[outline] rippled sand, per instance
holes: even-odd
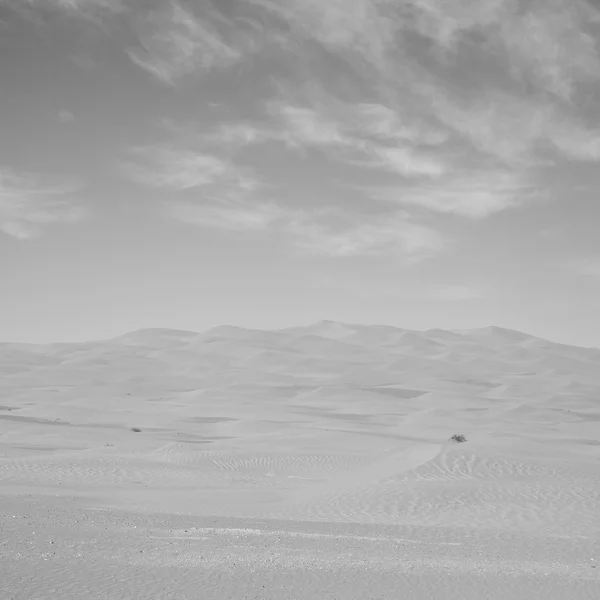
[[[325,323],[304,331],[252,332],[227,328],[203,335],[186,332],[140,332],[105,342],[49,346],[0,345],[0,576],[3,599],[301,598],[532,599],[590,599],[600,597],[600,472],[597,465],[600,457],[600,351],[565,347],[504,330],[423,333]],[[451,443],[450,434],[465,433],[467,443]]]
[[[22,496],[18,498],[4,497],[1,502],[3,539],[0,551],[3,567],[3,599],[79,598],[268,599],[378,598],[469,599],[597,598],[600,590],[600,578],[592,558],[599,546],[591,537],[564,538],[447,528],[337,524],[317,522],[145,515],[113,510],[91,510],[81,507],[88,503],[53,497]]]

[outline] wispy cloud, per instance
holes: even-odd
[[[324,115],[308,107],[304,107],[278,104],[271,107],[271,112],[282,119],[282,126],[281,130],[283,139],[292,146],[302,147],[307,146],[317,147],[342,146],[351,145],[353,141],[343,132],[341,124],[329,119]]]
[[[86,216],[87,210],[74,195],[80,186],[69,183],[52,186],[41,183],[38,177],[28,174],[19,174],[7,168],[0,168],[0,231],[19,239],[27,239],[40,235],[46,226],[57,223],[76,223]]]
[[[335,257],[372,256],[393,256],[411,262],[417,262],[442,250],[446,244],[444,237],[434,228],[415,222],[403,210],[394,213],[367,218],[353,215],[352,223],[348,223],[348,216],[343,220],[339,214],[338,219],[342,222],[346,221],[345,226],[335,226],[322,221],[303,219],[294,221],[285,227],[285,231],[293,236],[296,245],[307,253]]]
[[[13,13],[27,20],[38,22],[40,14],[51,12],[61,12],[88,20],[95,19],[104,15],[113,15],[121,13],[127,10],[126,0],[0,0],[0,8],[4,7],[10,9]]]
[[[398,23],[393,14],[394,10],[393,1],[354,0],[350,2],[336,1],[324,3],[317,0],[249,0],[248,4],[260,9],[262,18],[274,18],[266,23],[271,27],[289,29],[293,35],[301,39],[312,39],[334,52],[350,52],[354,57],[379,70],[387,62],[390,48],[394,43],[394,38],[398,30]]]
[[[291,26],[298,36],[310,38],[338,51],[359,56],[381,71],[407,65],[407,50],[413,50],[411,33],[416,33],[429,41],[444,59],[456,59],[461,51],[477,48],[479,52],[498,59],[507,66],[509,74],[518,81],[526,81],[562,98],[570,97],[577,83],[600,80],[600,63],[596,46],[598,12],[585,0],[534,2],[524,4],[513,0],[481,0],[475,3],[462,0],[408,0],[404,2],[363,0],[324,3],[304,0],[251,0],[256,4]]]
[[[238,174],[226,161],[215,156],[191,150],[164,145],[133,148],[131,152],[135,160],[126,162],[123,168],[130,177],[139,183],[153,187],[180,190],[185,190],[209,185],[219,180],[237,178]]]
[[[600,80],[600,62],[597,51],[597,38],[592,27],[598,24],[598,14],[590,4],[581,0],[566,2],[550,0],[546,2],[537,2],[526,8],[523,15],[515,11],[507,18],[502,19],[498,34],[498,44],[507,54],[512,67],[512,73],[518,77],[535,81],[539,86],[563,99],[571,99],[578,83]]]
[[[239,200],[235,202],[224,200],[210,203],[201,202],[183,201],[174,201],[163,207],[164,214],[187,223],[212,229],[231,231],[264,231],[272,229],[277,230],[286,219],[286,212],[273,203],[267,203],[256,200],[252,201]]]
[[[290,205],[275,199],[265,199],[265,189],[248,168],[243,168],[227,159],[188,149],[177,149],[173,147],[155,146],[135,150],[135,154],[142,162],[129,164],[126,169],[127,175],[136,181],[155,188],[180,193],[176,195],[170,194],[160,204],[160,212],[178,220],[198,226],[227,231],[267,232],[280,236],[303,253],[336,257],[365,256],[393,256],[416,262],[442,249],[446,243],[444,237],[433,228],[417,222],[404,211],[394,210],[375,215],[357,214],[331,206],[310,209]],[[280,190],[270,190],[270,196],[276,196]]]
[[[452,214],[473,219],[482,219],[507,209],[516,207],[540,195],[539,188],[530,181],[523,173],[506,170],[490,170],[482,169],[478,171],[472,171],[452,173],[433,182],[420,182],[416,184],[393,187],[381,187],[363,188],[368,195],[375,199],[407,206],[413,206],[436,212]]]
[[[255,200],[252,194],[263,186],[251,169],[237,165],[227,158],[191,149],[157,145],[133,149],[132,153],[135,159],[124,166],[124,171],[127,176],[138,183],[161,190],[181,193],[177,195],[170,193],[161,204],[160,212],[182,221],[213,228],[229,230],[263,230],[281,216],[281,211],[274,204]]]
[[[329,109],[322,105],[317,108],[282,104],[271,104],[270,113],[279,118],[279,139],[295,149],[317,148],[325,152],[333,159],[366,168],[386,171],[407,177],[418,176],[437,177],[446,172],[448,166],[442,157],[428,153],[426,149],[418,149],[410,144],[402,142],[402,134],[411,139],[418,136],[416,128],[401,131],[401,125],[393,121],[393,117],[387,113],[385,119],[376,119],[370,123],[357,123],[356,116],[364,111],[364,107],[346,107],[345,119],[333,116],[335,106]],[[380,105],[380,117],[386,109]],[[440,142],[439,138],[434,140],[432,135],[430,141]]]
[[[164,207],[165,214],[190,224],[208,228],[229,231],[261,232],[280,236],[292,247],[305,255],[345,258],[363,256],[377,256],[401,259],[408,263],[417,262],[435,254],[446,246],[447,240],[435,229],[412,221],[405,213],[401,212],[375,217],[368,217],[331,210],[300,210],[273,202],[269,203],[247,198],[244,202],[231,202],[227,201],[210,203],[175,201]],[[336,215],[337,225],[331,224],[332,215]]]
[[[448,171],[451,166],[444,164],[443,160],[408,147],[390,147],[370,145],[362,145],[361,149],[370,157],[363,161],[358,160],[353,163],[375,169],[381,169],[399,175],[408,177],[418,175],[433,178],[439,177]]]
[[[116,13],[121,12],[127,9],[127,4],[126,0],[33,0],[39,4],[45,4],[49,6],[55,6],[56,8],[81,14],[90,11],[107,11],[111,13]],[[31,3],[32,0],[26,0]]]
[[[450,141],[454,147],[486,155],[507,167],[520,169],[543,164],[552,150],[558,159],[599,160],[600,132],[590,128],[576,116],[577,101],[586,102],[590,92],[600,94],[600,58],[597,41],[600,35],[599,15],[584,0],[533,2],[523,6],[512,0],[485,0],[475,3],[458,0],[410,0],[401,4],[388,1],[357,0],[352,3],[252,0],[268,13],[285,22],[306,43],[321,43],[358,68],[358,78],[373,84],[387,104],[355,101],[354,123],[363,125],[363,135],[379,135],[378,141],[394,141],[394,148],[368,145],[364,148],[394,159],[386,162],[400,174],[406,174],[414,163],[437,175],[449,167],[446,154],[423,153],[424,140]],[[321,118],[320,138],[313,137],[306,126],[304,141],[339,143],[340,123],[323,118],[322,106],[317,106],[317,117]],[[306,125],[306,112],[289,124],[298,139],[299,125]],[[342,142],[349,142],[347,129],[342,128],[346,135]],[[335,89],[324,80],[322,85]],[[478,75],[471,79],[470,70]]]
[[[600,256],[598,257],[589,257],[576,259],[566,262],[565,265],[566,269],[578,276],[587,278],[600,279]]]
[[[72,112],[62,109],[64,110],[60,110],[57,116],[59,122],[64,123],[69,123],[75,120],[75,116]]]
[[[384,104],[372,102],[368,103],[358,103],[352,107],[349,126],[353,127],[355,131],[360,132],[364,135],[388,142],[399,142],[406,141],[429,146],[436,146],[447,141],[449,136],[446,130],[428,123],[413,112],[412,114],[398,105],[391,106]]]
[[[375,171],[386,172],[405,177],[423,176],[427,178],[435,178],[445,174],[450,167],[441,156],[436,156],[425,149],[417,149],[399,141],[407,137],[418,138],[420,143],[438,146],[446,140],[442,135],[431,128],[418,131],[416,126],[401,130],[401,124],[395,122],[391,123],[379,118],[373,122],[373,113],[378,109],[380,114],[387,110],[383,105],[371,105],[368,110],[372,113],[367,122],[361,123],[356,120],[364,112],[364,107],[355,108],[346,105],[346,119],[337,118],[311,107],[278,103],[270,103],[267,113],[274,118],[274,122],[257,124],[228,122],[219,126],[213,131],[196,134],[196,142],[210,146],[221,146],[232,150],[268,142],[284,144],[287,148],[304,153],[311,150],[320,151],[333,161]]]
[[[363,192],[365,201],[376,200],[399,204],[407,208],[413,207],[475,219],[485,218],[510,208],[514,208],[542,195],[539,183],[527,169],[486,160],[479,166],[469,168],[459,163],[455,165],[442,154],[427,153],[421,149],[429,146],[437,147],[447,141],[442,132],[409,123],[404,128],[397,114],[384,105],[347,106],[346,114],[338,115],[337,120],[313,109],[287,105],[270,106],[270,112],[280,117],[279,126],[271,129],[245,124],[238,126],[228,124],[216,133],[209,134],[203,139],[208,142],[216,141],[231,147],[275,141],[305,151],[312,148],[325,152],[331,159],[376,172],[385,172],[398,176],[396,185],[363,186],[345,183],[344,186]],[[406,139],[419,140],[418,150],[405,143]],[[358,115],[369,115],[365,121],[353,118]]]
[[[318,0],[239,0],[228,3],[225,11],[215,11],[216,3],[206,1],[166,0],[159,5],[131,0],[0,0],[2,5],[60,9],[72,13],[101,10],[131,13],[138,24],[141,44],[148,50],[146,56],[133,52],[135,61],[169,83],[182,74],[233,64],[248,50],[270,53],[287,47],[291,58],[299,59],[304,50],[308,54],[315,46],[326,48],[329,54],[339,56],[361,77],[367,77],[380,88],[408,91],[414,81],[432,69],[430,59],[437,59],[439,70],[464,63],[467,68],[492,67],[477,70],[479,92],[484,85],[510,81],[564,101],[571,101],[589,85],[600,83],[600,59],[597,42],[600,23],[597,9],[588,0],[549,0],[523,3],[516,0],[480,0],[476,2],[461,0],[359,0],[322,2]]]
[[[595,162],[600,160],[600,128],[586,127],[585,124],[573,119],[569,120],[556,119],[551,125],[548,137],[548,141],[562,154],[569,159],[583,161]]]
[[[461,101],[438,86],[433,86],[424,91],[424,101],[429,103],[432,113],[453,133],[469,143],[477,150],[490,157],[496,158],[507,167],[524,167],[540,165],[548,159],[544,155],[550,150],[557,152],[559,157],[575,160],[594,161],[600,159],[600,130],[586,127],[578,118],[559,111],[556,106],[544,100],[519,97],[497,91],[488,91],[469,101]]]
[[[138,47],[128,49],[133,62],[170,85],[185,75],[227,68],[251,57],[277,58],[288,63],[292,89],[298,82],[291,73],[304,73],[307,62],[311,65],[312,88],[322,86],[332,99],[340,99],[339,77],[331,77],[333,64],[316,65],[312,57],[316,49],[325,48],[361,89],[369,88],[370,93],[359,92],[332,111],[323,102],[299,103],[284,102],[278,117],[286,120],[289,145],[332,146],[385,158],[377,163],[403,175],[414,169],[430,177],[448,167],[446,157],[422,146],[452,142],[454,147],[462,143],[510,165],[522,166],[538,162],[544,145],[573,160],[599,160],[600,131],[593,131],[574,115],[591,93],[600,93],[599,12],[587,0],[552,0],[523,3],[513,0],[481,0],[475,3],[462,0],[362,0],[322,2],[315,0],[253,0],[231,2],[226,11],[217,11],[211,2],[190,3],[183,0],[168,0],[150,9],[146,3],[105,0],[45,0],[45,5],[75,13],[102,9],[126,12],[137,33]],[[27,6],[42,6],[42,0],[25,0]]]
[[[175,0],[169,0],[160,8],[139,16],[137,23],[138,36],[141,48],[129,50],[129,56],[138,65],[165,83],[173,84],[181,77],[197,71],[208,72],[215,68],[229,66],[242,58],[242,50],[228,43],[220,32],[217,23],[222,20],[215,11],[206,12],[207,4],[201,17],[197,17],[191,10]]]
[[[212,145],[222,146],[235,149],[254,144],[259,144],[278,139],[278,136],[276,132],[265,127],[258,126],[243,122],[237,123],[225,123],[219,126],[215,131],[208,133],[202,134],[202,141],[207,144]]]
[[[224,8],[208,1],[166,0],[162,3],[116,2],[135,31],[135,42],[128,47],[129,58],[137,65],[170,86],[186,75],[204,74],[244,64],[246,77],[265,79],[252,107],[236,108],[245,118],[201,130],[195,147],[187,152],[168,147],[138,150],[139,163],[129,165],[130,176],[145,184],[197,195],[204,205],[179,205],[175,213],[206,224],[238,223],[234,227],[287,231],[299,244],[338,255],[396,250],[411,254],[411,235],[433,248],[439,241],[426,221],[439,212],[477,220],[520,206],[545,194],[544,169],[579,162],[600,161],[600,132],[597,109],[600,92],[600,14],[587,0],[477,0],[345,0],[233,0]],[[363,188],[365,222],[336,229],[320,216],[298,217],[304,207],[295,205],[293,215],[273,204],[254,203],[259,175],[232,162],[234,150],[265,143],[281,145],[293,161],[295,152],[313,153],[345,168],[354,186]],[[52,6],[74,13],[106,6],[109,0],[48,0]],[[42,0],[28,0],[29,6],[38,6]],[[260,176],[269,179],[268,164]]]

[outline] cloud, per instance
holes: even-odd
[[[164,191],[178,192],[182,195],[169,195],[162,203],[160,211],[177,219],[198,225],[229,230],[262,230],[279,216],[276,206],[265,202],[247,202],[255,192],[264,186],[250,169],[235,164],[226,158],[187,148],[179,148],[172,146],[159,145],[132,149],[132,153],[136,160],[128,163],[123,167],[124,173],[135,182]]]
[[[392,141],[401,146],[399,154],[419,153],[426,137],[441,144],[448,140],[458,147],[462,144],[511,166],[531,166],[548,159],[542,155],[549,149],[570,160],[599,160],[600,131],[591,131],[574,116],[575,100],[587,102],[591,94],[600,95],[600,58],[597,41],[600,37],[600,14],[582,0],[567,3],[559,0],[533,1],[524,5],[516,0],[482,0],[476,3],[459,0],[409,0],[402,2],[362,0],[323,3],[303,0],[261,1],[253,2],[285,24],[306,45],[320,43],[355,67],[356,80],[377,91],[370,96],[385,98],[386,104],[356,99],[354,121],[366,136],[379,134],[379,141]],[[328,118],[322,131],[334,139],[339,123]],[[333,90],[324,69],[321,84]],[[291,124],[298,133],[298,114]],[[317,106],[318,117],[323,121],[322,106]]]
[[[44,4],[53,7],[57,9],[79,14],[85,13],[89,11],[106,11],[110,13],[118,13],[126,10],[126,3],[122,0],[36,0],[38,5]],[[33,0],[27,0],[31,3]]]
[[[373,158],[362,161],[357,161],[355,164],[381,169],[404,176],[409,176],[419,175],[434,178],[438,177],[446,173],[449,167],[440,159],[430,155],[416,151],[408,147],[389,147],[370,145],[363,149]]]
[[[588,257],[590,258],[584,258],[576,259],[566,263],[565,266],[571,272],[578,276],[587,278],[600,279],[600,258]]]
[[[117,12],[125,10],[125,5],[123,1],[119,0],[25,0],[31,3],[44,4],[63,10],[79,12],[94,8],[99,8]]]
[[[94,21],[104,16],[112,16],[127,11],[126,0],[0,0],[0,8],[6,8],[22,19],[33,22],[44,22],[39,17],[45,13],[54,13],[58,12],[81,19]]]
[[[53,186],[43,185],[39,182],[39,178],[30,174],[18,174],[12,170],[5,168],[0,168],[0,230],[6,234],[21,239],[27,239],[39,236],[46,226],[56,223],[76,223],[86,216],[87,210],[72,196],[79,189],[76,185],[69,183]]]
[[[250,199],[243,202],[194,203],[175,202],[166,207],[166,214],[179,220],[198,226],[227,231],[265,232],[280,236],[290,245],[305,255],[344,258],[362,256],[376,256],[397,258],[410,262],[417,262],[440,251],[447,242],[440,233],[434,229],[414,222],[404,213],[399,212],[380,217],[368,218],[330,210],[318,210],[306,211]],[[331,217],[335,213],[338,224],[332,225],[325,216]]]
[[[429,103],[433,115],[451,131],[483,154],[498,160],[507,167],[534,167],[547,163],[546,153],[552,149],[560,158],[591,161],[600,160],[600,130],[586,127],[580,119],[560,112],[556,107],[544,100],[518,97],[499,91],[488,91],[469,101],[460,101],[438,86],[430,87],[423,85],[424,100]]]
[[[556,119],[551,125],[549,132],[548,141],[567,158],[574,160],[594,162],[600,160],[600,128],[588,128],[581,122]]]
[[[215,130],[196,134],[197,143],[213,146],[221,146],[234,150],[247,146],[268,143],[282,143],[289,149],[304,152],[315,149],[328,156],[331,160],[372,170],[388,172],[406,177],[422,176],[435,178],[445,173],[449,167],[442,158],[422,150],[413,149],[410,144],[399,142],[404,139],[418,140],[420,144],[437,146],[447,139],[442,133],[420,124],[408,123],[404,126],[393,111],[381,105],[360,106],[342,105],[338,102],[330,107],[321,106],[317,108],[272,101],[267,108],[267,115],[273,118],[272,122],[257,124],[245,122],[228,122],[218,126]],[[175,127],[171,125],[170,129],[175,130],[180,137],[190,137],[184,132],[193,128]],[[367,114],[364,123],[359,120]]]
[[[440,156],[438,157],[400,141],[400,124],[391,121],[390,115],[371,124],[356,124],[356,110],[352,107],[341,107],[346,109],[346,115],[336,117],[328,113],[335,113],[336,106],[329,108],[322,105],[317,109],[311,107],[282,104],[272,104],[269,108],[272,115],[278,117],[280,127],[278,136],[272,134],[271,139],[278,138],[292,148],[316,148],[325,152],[329,157],[340,162],[371,169],[386,171],[407,177],[418,176],[437,177],[445,173],[448,167]],[[405,135],[414,139],[417,135],[415,128],[410,134],[407,127]],[[358,112],[365,109],[359,106]],[[388,143],[383,142],[387,137]]]
[[[264,231],[276,226],[277,222],[285,217],[285,211],[274,204],[256,201],[249,202],[243,201],[234,202],[228,201],[221,201],[209,203],[176,201],[164,207],[164,214],[181,221],[191,224],[208,228],[229,231]]]
[[[58,120],[62,123],[67,123],[71,122],[75,120],[75,115],[69,111],[67,110],[60,110],[57,116]]]
[[[380,140],[388,142],[408,141],[420,144],[434,146],[442,144],[448,140],[449,136],[445,130],[428,123],[398,106],[394,108],[385,104],[369,102],[371,103],[359,103],[352,107],[350,119],[350,125],[367,136],[372,136]]]
[[[271,203],[260,202],[255,199],[242,202],[219,202],[211,203],[187,202],[174,202],[164,207],[164,213],[173,218],[197,226],[231,232],[257,232],[279,235],[291,246],[305,255],[338,258],[365,256],[391,257],[413,263],[424,259],[440,251],[445,245],[446,241],[440,233],[432,228],[412,222],[404,213],[388,215],[384,218],[364,218],[339,214],[338,218],[346,217],[345,226],[333,226],[323,219],[323,213],[319,211],[303,211]]]
[[[279,61],[288,75],[278,77],[282,85],[306,87],[308,74],[313,88],[324,87],[331,101],[345,96],[345,106],[326,107],[323,102],[303,103],[285,102],[278,117],[287,122],[289,146],[337,147],[350,155],[365,154],[366,162],[402,175],[411,173],[435,176],[448,168],[446,153],[434,154],[432,147],[449,142],[455,149],[465,145],[511,166],[537,165],[548,148],[569,160],[600,160],[600,134],[576,116],[577,110],[600,92],[600,14],[587,0],[479,0],[331,0],[232,0],[225,9],[209,1],[166,0],[161,3],[104,0],[24,0],[26,7],[50,6],[76,15],[103,10],[121,13],[127,22],[133,22],[139,43],[128,51],[134,63],[170,85],[184,76],[228,68],[243,62],[252,68],[260,58]],[[351,80],[347,87],[355,92],[344,92],[342,82]]]
[[[344,132],[342,124],[334,119],[328,118],[324,110],[317,110],[308,106],[293,105],[280,102],[272,102],[268,107],[269,114],[276,119],[275,126],[275,135],[278,140],[285,143],[292,148],[330,148],[337,149],[352,145],[352,141]]]
[[[324,49],[329,57],[338,57],[349,71],[382,89],[409,92],[414,80],[461,64],[474,71],[476,86],[512,83],[512,89],[522,88],[568,102],[590,90],[586,86],[600,83],[600,59],[597,42],[600,29],[599,12],[588,0],[477,0],[330,0],[231,0],[223,10],[218,3],[207,1],[167,0],[151,3],[133,0],[0,0],[4,6],[45,8],[83,15],[101,11],[131,15],[136,23],[142,50],[131,50],[135,62],[169,84],[182,75],[230,66],[258,52],[270,59],[275,52],[298,65],[314,56],[315,48]],[[472,85],[473,79],[463,81]]]
[[[452,173],[433,182],[421,182],[417,184],[393,187],[381,187],[361,188],[373,199],[409,206],[414,206],[435,212],[452,214],[472,219],[482,219],[511,208],[517,207],[540,193],[537,187],[531,183],[523,173],[506,170],[483,170]]]
[[[356,58],[378,69],[387,62],[390,47],[398,30],[398,24],[394,20],[390,10],[392,3],[369,0],[335,0],[325,3],[318,0],[249,0],[248,4],[260,9],[262,19],[272,28],[279,28],[290,31],[293,36],[302,39],[310,39],[334,52],[348,51]]]
[[[175,0],[170,0],[160,8],[141,15],[136,22],[141,49],[131,49],[128,53],[132,61],[166,84],[173,84],[180,78],[198,71],[209,72],[214,69],[229,66],[242,59],[242,50],[228,43],[218,29],[214,12],[206,12],[200,17],[196,17],[191,11]]]
[[[392,256],[414,261],[422,259],[444,247],[446,241],[437,230],[416,222],[404,211],[395,210],[375,215],[357,214],[331,206],[309,209],[285,204],[279,200],[265,199],[265,188],[250,169],[239,166],[227,159],[186,148],[178,149],[172,146],[152,146],[133,150],[139,162],[128,164],[124,172],[136,182],[161,190],[179,193],[170,194],[161,201],[159,211],[172,218],[197,226],[227,231],[241,231],[270,233],[280,236],[303,253],[335,257],[366,256]],[[279,190],[270,190],[271,197]]]
[[[596,46],[597,40],[591,24],[598,24],[597,15],[589,4],[584,1],[575,0],[568,2],[557,0],[549,0],[544,2],[534,2],[521,14],[516,11],[501,23],[497,44],[505,51],[510,60],[512,73],[518,78],[533,81],[547,91],[563,99],[569,99],[573,96],[577,83],[600,80],[600,63]]]
[[[202,140],[204,143],[217,145],[235,149],[254,144],[260,144],[271,140],[278,139],[276,133],[265,128],[246,123],[241,122],[239,123],[225,123],[219,126],[217,130],[203,135]]]
[[[135,148],[131,152],[136,160],[125,164],[123,168],[130,177],[137,182],[152,187],[180,190],[185,190],[208,185],[233,175],[233,171],[229,164],[224,160],[211,155],[190,150],[176,148],[172,146],[148,146]]]
[[[171,213],[181,219],[223,229],[285,232],[297,245],[331,255],[392,253],[415,255],[444,245],[440,233],[426,224],[433,214],[449,214],[478,221],[544,196],[543,170],[549,166],[559,168],[571,161],[600,161],[600,137],[597,108],[600,97],[600,13],[584,0],[402,0],[235,0],[225,3],[177,0],[149,3],[133,0],[119,5],[125,21],[133,24],[135,43],[128,46],[128,56],[138,66],[170,86],[182,78],[246,66],[232,71],[257,94],[230,102],[245,118],[199,129],[188,149],[166,146],[139,149],[126,169],[132,178],[153,188],[186,193],[185,200],[171,201]],[[256,191],[264,187],[257,174],[232,162],[236,151],[258,144],[280,145],[282,152],[311,154],[326,159],[325,167],[342,166],[356,189],[362,189],[361,221],[355,214],[344,226],[335,226],[320,213],[306,212],[300,207],[285,208],[278,197],[272,204]],[[48,0],[69,13],[97,10],[109,0]],[[259,175],[269,178],[268,164]],[[378,186],[364,185],[377,178]]]
[[[398,212],[367,218],[354,215],[353,222],[349,223],[346,216],[346,227],[335,226],[318,220],[300,219],[286,225],[285,232],[292,236],[295,244],[302,250],[311,254],[336,257],[371,256],[391,256],[404,259],[410,262],[416,262],[440,251],[445,247],[446,240],[436,229],[414,222],[403,210]],[[338,215],[339,221],[343,222],[342,215]]]
[[[406,66],[408,53],[416,49],[415,33],[427,40],[445,61],[462,57],[461,51],[476,51],[505,65],[510,76],[520,82],[525,81],[561,98],[570,98],[577,83],[600,80],[600,65],[596,45],[598,14],[585,0],[536,0],[526,3],[515,0],[480,0],[476,2],[461,0],[407,0],[401,3],[390,0],[357,0],[322,3],[315,0],[252,0],[256,4],[288,25],[296,35],[310,39],[336,51],[359,56],[378,71],[396,70],[401,60]]]

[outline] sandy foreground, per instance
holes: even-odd
[[[600,599],[600,351],[563,346],[495,328],[470,332],[406,332],[395,329],[321,323],[309,328],[260,333],[227,327],[204,334],[153,329],[102,342],[40,346],[0,344],[0,599],[344,599]],[[468,441],[460,445],[447,440],[453,433],[465,433]]]

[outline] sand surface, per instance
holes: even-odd
[[[559,345],[498,327],[464,332],[433,331],[423,332],[322,322],[309,327],[265,332],[223,326],[201,334],[171,330],[142,330],[109,341],[50,345],[0,344],[0,599],[298,598],[311,600],[356,598],[475,599],[600,599],[600,365],[600,350]],[[461,445],[448,440],[456,432],[469,440]]]

